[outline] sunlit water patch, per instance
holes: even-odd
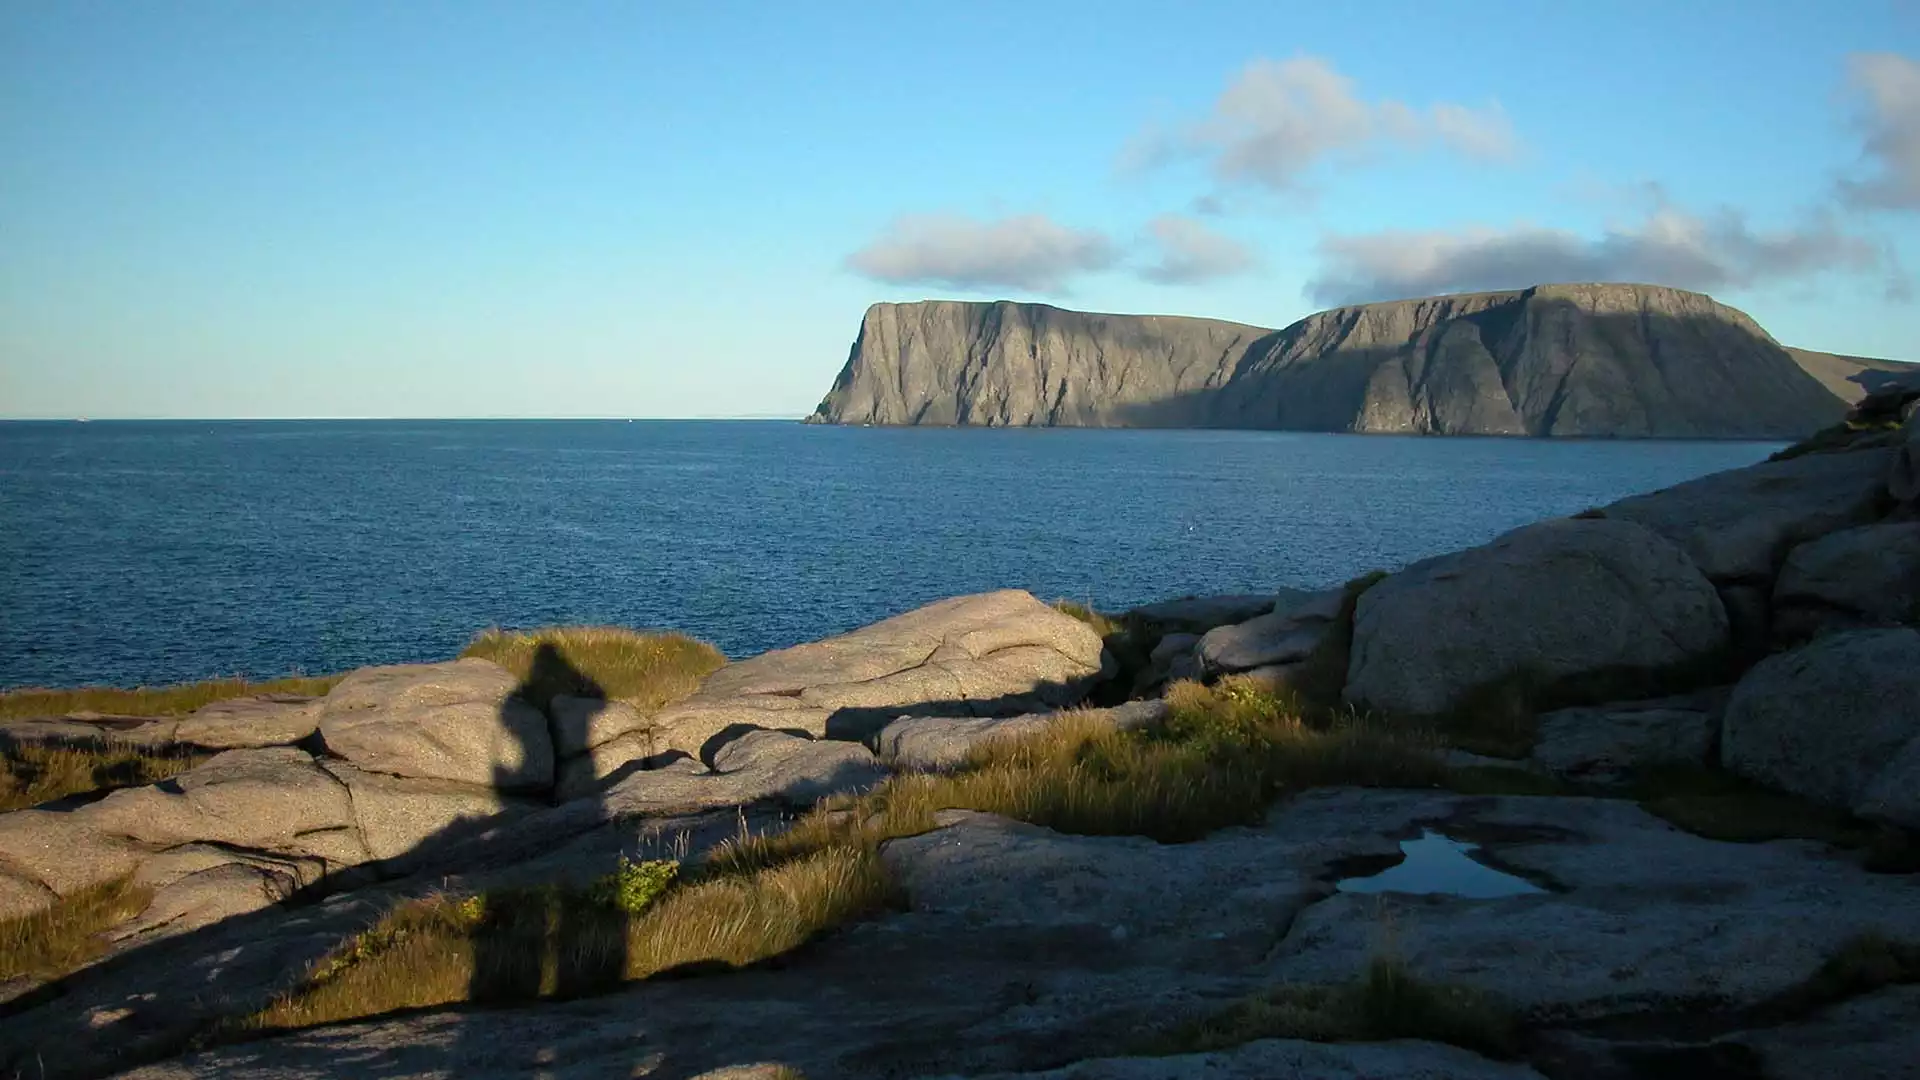
[[[1424,830],[1420,838],[1400,842],[1404,860],[1374,875],[1348,878],[1337,883],[1338,891],[1355,893],[1379,893],[1434,894],[1479,899],[1538,893],[1546,891],[1522,878],[1496,870],[1472,859],[1468,853],[1476,849],[1476,845],[1459,841],[1429,830]]]

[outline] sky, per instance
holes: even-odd
[[[1202,315],[1276,328],[1335,304],[1561,281],[1638,281],[1696,289],[1749,312],[1786,345],[1920,360],[1920,0],[1276,3],[988,2],[356,2],[0,0],[0,417],[802,417],[841,369],[868,304],[934,298],[1031,300],[1087,310]]]

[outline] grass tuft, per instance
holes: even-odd
[[[155,783],[185,771],[211,757],[209,753],[180,746],[148,746],[103,741],[87,743],[48,743],[22,742],[0,747],[0,812],[27,808],[68,796],[113,788]]]
[[[344,676],[299,677],[253,682],[237,678],[212,680],[172,686],[135,688],[89,687],[66,689],[31,688],[0,692],[0,720],[54,717],[85,713],[119,716],[155,717],[187,714],[218,701],[259,695],[323,696]]]
[[[1122,621],[1093,609],[1089,604],[1066,599],[1057,599],[1050,606],[1060,612],[1085,623],[1104,639],[1123,633],[1126,629]]]
[[[620,877],[653,864],[625,864],[612,885],[601,882],[580,891],[556,888],[501,890],[478,896],[435,896],[403,905],[315,966],[300,986],[234,1026],[239,1031],[270,1031],[337,1022],[404,1009],[462,1002],[503,1003],[578,997],[690,965],[743,966],[788,952],[830,928],[894,905],[897,895],[875,852],[838,847],[745,876],[711,876],[666,888],[633,912],[620,899]],[[641,869],[636,880],[652,880],[652,872]]]
[[[520,632],[491,629],[479,634],[460,655],[489,660],[507,669],[524,682],[523,697],[544,710],[555,695],[598,697],[631,703],[642,712],[651,712],[693,694],[705,677],[726,663],[724,655],[712,645],[675,632],[643,632],[617,627],[556,627]],[[537,662],[547,648],[557,655],[558,663]]]
[[[101,933],[143,912],[151,899],[151,890],[134,885],[130,875],[68,894],[44,910],[22,917],[0,920],[0,981],[24,977],[52,978],[67,974],[106,950]]]
[[[1166,1056],[1228,1049],[1261,1039],[1282,1038],[1329,1042],[1413,1039],[1447,1043],[1496,1058],[1513,1059],[1519,1051],[1520,1022],[1514,1011],[1496,998],[1468,988],[1438,985],[1416,979],[1394,960],[1375,959],[1360,980],[1341,986],[1285,986],[1235,1003],[1216,1014],[1185,1024],[1145,1042],[1141,1053]]]

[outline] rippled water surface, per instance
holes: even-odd
[[[851,628],[946,595],[1010,586],[1114,609],[1174,595],[1320,585],[1480,542],[1512,527],[1764,458],[1778,443],[1594,442],[1372,437],[1260,432],[833,428],[775,422],[331,421],[0,423],[0,686],[181,681],[218,674],[270,675],[449,657],[479,628],[582,621],[682,628],[738,657]]]

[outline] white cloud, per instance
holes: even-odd
[[[1439,103],[1422,110],[1391,99],[1370,104],[1356,96],[1354,82],[1320,58],[1302,56],[1282,61],[1256,60],[1243,69],[1220,95],[1207,117],[1165,130],[1150,130],[1138,136],[1123,154],[1123,165],[1145,169],[1186,157],[1206,158],[1217,180],[1224,184],[1247,184],[1283,191],[1298,188],[1303,172],[1322,160],[1353,160],[1382,146],[1419,147],[1433,142],[1471,158],[1497,160],[1513,156],[1518,144],[1503,110],[1496,103],[1480,110],[1453,103]]]
[[[1876,172],[1867,180],[1841,182],[1841,199],[1855,207],[1889,209],[1920,209],[1920,63],[1892,53],[1863,53],[1849,57],[1849,80],[1858,96],[1858,109],[1855,120],[1864,137],[1863,155]]]
[[[1141,270],[1141,276],[1149,281],[1162,284],[1190,284],[1219,279],[1245,272],[1257,264],[1253,254],[1242,244],[1210,229],[1195,219],[1173,214],[1163,214],[1148,224],[1150,244],[1157,249],[1157,261]]]
[[[1725,210],[1704,218],[1661,203],[1636,224],[1606,229],[1599,237],[1584,237],[1566,230],[1527,225],[1500,229],[1480,227],[1448,231],[1400,231],[1326,237],[1318,247],[1323,265],[1304,290],[1314,303],[1334,305],[1458,292],[1516,288],[1551,282],[1626,281],[1705,291],[1792,282],[1831,270],[1884,274],[1888,296],[1898,298],[1908,290],[1904,274],[1891,253],[1872,242],[1843,232],[1829,215],[1815,215],[1796,228],[1771,231],[1754,230],[1737,211]]]
[[[889,284],[930,284],[961,290],[1009,288],[1043,292],[1063,292],[1074,275],[1111,268],[1119,259],[1119,249],[1099,230],[1069,228],[1037,213],[984,221],[958,215],[923,214],[898,217],[872,242],[847,257],[846,266],[865,277]]]

